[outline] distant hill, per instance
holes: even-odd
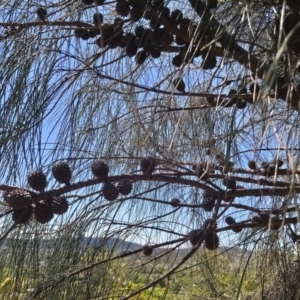
[[[119,253],[129,251],[134,251],[142,248],[144,246],[135,242],[123,240],[124,239],[109,237],[105,238],[101,237],[84,237],[79,237],[69,241],[69,242],[78,244],[78,247],[86,248],[91,247],[100,249],[104,247],[114,252]],[[44,238],[38,241],[21,239],[18,240],[20,244],[26,245],[26,247],[31,248],[35,247],[38,242],[39,249],[49,249],[54,248],[57,240],[55,239]],[[232,257],[240,257],[244,255],[248,256],[249,255],[248,251],[237,247],[234,248],[220,247],[219,251],[223,252]],[[2,242],[0,248],[9,248],[10,244],[15,243],[17,239],[8,238]],[[185,248],[179,248],[177,251],[182,255],[186,255],[191,250],[190,246]],[[157,248],[154,252],[160,252],[166,250],[163,248]],[[202,245],[199,249],[199,252],[203,250]]]
[[[67,241],[78,245],[78,247],[88,247],[101,248],[105,247],[110,250],[112,250],[118,253],[125,251],[133,251],[142,248],[143,245],[137,243],[124,240],[117,238],[88,237],[80,237]],[[43,238],[38,241],[34,240],[18,239],[8,238],[1,243],[0,248],[9,248],[13,244],[17,242],[29,248],[37,247],[36,246],[38,242],[38,248],[42,249],[46,248],[49,249],[54,248],[57,240],[58,239]]]
[[[92,247],[100,247],[104,245],[108,248],[108,249],[113,250],[118,253],[125,251],[134,251],[143,247],[141,244],[116,238],[97,238],[93,237],[91,238],[85,237],[85,239],[84,243]]]

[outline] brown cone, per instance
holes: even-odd
[[[107,164],[103,161],[102,160],[98,160],[94,162],[93,162],[91,166],[91,170],[94,176],[101,180],[106,180],[109,172],[109,168]]]
[[[63,214],[68,211],[69,204],[66,198],[67,197],[54,197],[51,202],[50,205],[52,210],[54,214],[59,214],[59,215]]]
[[[141,159],[140,164],[142,171],[143,174],[146,175],[151,175],[154,171],[156,166],[156,162],[155,158],[151,157],[146,157]]]
[[[27,177],[28,183],[31,188],[40,192],[43,192],[45,189],[47,185],[47,181],[46,176],[42,171],[38,170],[37,171],[33,171],[29,173]]]
[[[69,186],[72,175],[72,172],[68,164],[64,162],[59,162],[52,166],[52,172],[53,176],[58,182],[63,183]]]
[[[27,223],[30,219],[32,215],[33,211],[33,209],[31,205],[23,209],[18,210],[14,210],[12,214],[12,218],[15,223],[18,224],[23,224]]]
[[[32,203],[32,198],[30,193],[24,190],[20,189],[17,189],[7,193],[4,193],[4,199],[8,204],[10,206],[15,210],[23,209],[31,205]]]
[[[53,213],[51,208],[48,204],[44,203],[36,203],[36,205],[34,209],[34,215],[37,222],[44,224],[50,221],[53,217]]]
[[[117,188],[110,182],[105,182],[107,183],[104,183],[102,190],[104,198],[109,201],[113,201],[117,199],[119,195],[119,192]]]
[[[153,249],[150,245],[147,245],[143,246],[143,251],[144,255],[149,256],[153,253]]]

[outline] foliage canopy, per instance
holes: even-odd
[[[181,273],[189,276],[200,268],[205,274],[210,287],[209,297],[244,297],[256,265],[261,271],[261,283],[268,282],[268,271],[287,268],[298,255],[299,151],[299,70],[300,4],[292,0],[236,1],[90,0],[46,1],[39,5],[34,1],[8,1],[0,5],[1,119],[0,153],[3,200],[0,204],[1,214],[1,244],[9,250],[2,254],[0,292],[26,299],[69,299],[75,295],[80,299],[168,299],[169,288],[176,290],[174,282]],[[228,252],[232,247],[241,253],[232,264],[240,284],[232,277],[218,277],[216,266],[226,260],[219,252]],[[136,249],[119,249],[122,240],[140,243]],[[195,286],[186,299],[202,299]],[[207,251],[219,247],[219,251],[196,252],[204,244]],[[262,296],[266,287],[254,285]],[[81,284],[89,276],[95,279],[89,284]],[[63,170],[53,171],[52,166],[58,163]],[[126,283],[122,284],[116,279],[126,276]],[[146,253],[146,261],[137,254]]]

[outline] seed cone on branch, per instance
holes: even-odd
[[[96,34],[93,30],[89,30],[88,32],[89,36],[89,38],[95,38],[97,36],[97,32]]]
[[[132,189],[133,185],[132,187],[132,182],[130,180],[126,179],[121,179],[117,184],[117,188],[120,194],[125,195],[127,195],[131,193]]]
[[[149,37],[151,42],[155,44],[155,45],[159,45],[160,41],[160,39],[161,35],[165,33],[165,30],[162,28],[157,28],[150,32]]]
[[[208,219],[204,221],[201,227],[201,228],[205,234],[204,242],[205,246],[208,250],[216,250],[219,246],[219,238],[217,234],[215,232],[217,228],[217,223],[215,220],[211,219]]]
[[[129,16],[128,15],[130,11],[130,6],[124,1],[120,1],[116,3],[116,7],[115,9],[117,14],[118,14],[123,17]]]
[[[129,32],[123,35],[118,38],[119,44],[118,42],[119,47],[124,48],[131,44],[133,44],[133,43],[136,38],[136,37],[133,33]],[[127,52],[126,54],[128,55]]]
[[[190,44],[191,43],[186,43],[185,46],[180,48],[179,55],[183,58],[184,62],[188,63],[192,63],[195,57],[202,55],[202,51],[196,47]]]
[[[238,99],[237,104],[236,102],[236,107],[239,109],[245,109],[247,106],[247,101],[246,101],[242,99]]]
[[[95,25],[99,25],[103,23],[103,15],[101,13],[97,12],[98,13],[94,13],[93,18],[93,22]]]
[[[126,46],[129,45],[134,44],[134,39],[135,41],[136,37],[133,33],[129,32],[130,33],[126,33],[124,36],[124,38],[126,42]]]
[[[127,47],[126,46],[127,41],[126,40],[125,36],[123,36],[119,38],[118,41],[118,47],[123,48]]]
[[[188,233],[189,240],[192,245],[192,246],[196,246],[202,237],[204,236],[205,232],[203,229],[196,229],[198,230],[193,230]]]
[[[153,0],[152,3],[153,10],[154,9],[161,9],[164,5],[164,0]]]
[[[161,50],[160,46],[154,46],[156,47],[152,49],[150,53],[151,57],[155,59],[160,57],[161,55]]]
[[[282,167],[284,163],[284,161],[282,159],[278,158],[279,159],[274,159],[272,162],[272,164],[276,165],[278,168]]]
[[[151,42],[146,42],[143,46],[143,50],[148,53],[150,53],[155,47],[155,45]]]
[[[142,158],[140,161],[140,166],[143,174],[146,175],[152,175],[152,174],[154,171],[156,166],[156,162],[155,158],[148,156],[149,157]]]
[[[236,223],[235,219],[233,217],[229,216],[228,215],[225,219],[225,221],[228,225],[232,225]]]
[[[53,212],[51,208],[47,203],[41,202],[35,204],[34,212],[34,216],[37,222],[44,224],[50,221],[53,217]]]
[[[140,25],[136,27],[135,30],[135,34],[138,38],[142,38],[143,35],[145,31],[145,28],[142,26]]]
[[[182,46],[186,44],[186,41],[177,36],[175,36],[175,41],[178,46]]]
[[[165,6],[161,8],[159,12],[159,17],[161,16],[168,20],[170,19],[170,9],[167,7]]]
[[[137,6],[133,6],[130,11],[130,16],[132,21],[136,22],[141,19],[144,13],[144,8],[138,5]]]
[[[173,82],[175,89],[179,91],[180,92],[185,92],[185,84],[183,80],[183,79],[180,78],[176,78]]]
[[[97,35],[101,34],[101,37],[96,40],[96,44],[100,47],[105,47],[108,43],[108,41],[114,38],[116,34],[115,32],[115,28],[111,26],[113,24],[103,24],[101,28],[98,26],[94,27],[93,29]]]
[[[143,50],[141,51],[139,51],[136,55],[136,60],[137,64],[142,64],[146,61],[147,57],[147,52]]]
[[[90,38],[90,34],[88,30],[86,30],[86,32],[82,34],[80,38],[84,40],[88,40]]]
[[[13,211],[12,216],[12,220],[17,224],[23,224],[27,223],[30,219],[32,215],[33,211],[33,207],[31,205],[22,209],[16,210]]]
[[[204,243],[205,241],[205,247],[209,250],[216,250],[219,246],[219,238],[217,234],[212,231],[209,231],[205,238]]]
[[[127,56],[132,57],[137,53],[138,47],[132,42],[131,44],[127,44],[125,51],[127,55]]]
[[[237,94],[246,94],[247,92],[247,88],[243,85],[239,85],[237,90]]]
[[[236,226],[232,229],[235,233],[240,233],[243,229],[244,228],[240,225],[238,225]]]
[[[170,22],[174,25],[172,26],[177,26],[179,24],[183,17],[183,15],[181,11],[182,10],[176,9],[175,10],[171,12],[170,17]]]
[[[208,229],[208,226],[210,231],[215,231],[217,228],[217,222],[215,220],[211,219],[207,219],[203,222],[202,227],[203,231],[204,229]]]
[[[109,167],[104,161],[100,160],[97,160],[93,162],[91,166],[91,170],[94,176],[101,180],[106,180],[109,172]]]
[[[160,29],[161,23],[158,22],[158,20],[157,16],[154,16],[150,21],[150,27],[155,30],[158,29],[164,30],[161,28]]]
[[[204,52],[202,55],[203,60],[202,65],[201,64],[202,69],[207,70],[214,69],[216,66],[217,62],[216,57],[215,55],[210,53]]]
[[[277,167],[276,169],[276,165],[272,164],[270,164],[267,169],[267,176],[272,176],[276,173]]]
[[[263,222],[268,222],[269,220],[269,216],[270,218],[269,214],[265,212],[261,212],[259,215],[260,220]]]
[[[140,38],[135,38],[134,43],[134,44],[138,49],[143,47],[145,43],[145,40],[144,40]]]
[[[66,213],[69,207],[69,204],[66,198],[67,197],[53,197],[53,198],[50,203],[50,206],[54,214],[56,214],[60,215]]]
[[[183,63],[183,59],[180,55],[176,55],[172,60],[172,64],[177,67],[180,67]]]
[[[211,194],[210,193],[205,191],[203,195],[202,207],[205,211],[209,212],[212,211],[215,205],[216,198]]]
[[[227,177],[223,179],[223,185],[224,185],[229,189],[235,190],[236,188],[236,180],[230,177]]]
[[[216,0],[208,0],[207,3],[207,9],[212,9],[217,7],[218,3],[218,1]]]
[[[22,209],[23,209],[31,205],[32,203],[32,198],[31,194],[27,191],[22,189],[18,189],[8,192],[3,193],[3,196],[6,203],[15,210]]]
[[[41,7],[39,7],[36,12],[39,19],[43,21],[45,21],[47,17],[47,10],[45,8]]]
[[[257,166],[256,162],[254,160],[250,160],[248,163],[248,167],[253,170],[256,170]]]
[[[118,47],[119,43],[119,39],[116,37],[112,37],[114,38],[110,38],[107,42],[107,44],[110,49],[114,49]]]
[[[137,49],[134,45],[134,41],[136,38],[136,36],[130,32],[128,33],[127,33],[123,36],[118,39],[119,41],[119,47],[124,48],[128,46],[129,45],[133,45],[135,49],[135,51],[133,55],[131,56],[134,56],[137,50]],[[127,48],[126,50],[126,54],[129,55],[127,52]]]
[[[178,207],[180,203],[180,200],[177,198],[173,198],[171,201],[171,205],[174,207]]]
[[[251,223],[259,223],[257,224],[261,223],[261,220],[259,216],[253,216],[251,221],[253,222]]]
[[[254,83],[252,83],[249,87],[249,89],[252,94],[256,94],[256,95],[258,94],[260,90],[260,86],[258,84]]]
[[[148,245],[143,246],[143,254],[147,256],[148,256],[152,255],[153,251],[153,247],[152,249],[151,245],[146,244]]]
[[[264,176],[267,176],[268,175],[268,171],[267,171],[270,165],[270,163],[263,161],[261,164],[260,174]]]
[[[70,181],[72,176],[72,172],[68,164],[64,162],[58,162],[52,166],[52,172],[53,176],[58,182],[63,183],[67,185],[70,185]]]
[[[42,171],[38,170],[37,171],[33,171],[28,174],[27,178],[29,186],[35,190],[42,192],[44,191],[47,185],[47,181],[46,176]]]
[[[88,30],[83,28],[78,28],[74,30],[74,34],[75,36],[84,40],[88,40],[90,38],[90,34]]]
[[[227,97],[232,97],[232,98],[237,100],[238,98],[238,96],[234,96],[239,92],[235,89],[231,89],[229,90],[227,95],[229,96]]]
[[[115,185],[110,182],[105,182],[103,185],[102,189],[103,195],[104,198],[109,201],[113,201],[117,199],[119,195],[119,191],[118,190],[115,186]]]
[[[121,30],[123,35],[123,27],[124,23],[122,18],[118,17],[116,19],[115,17],[113,24],[115,25],[114,27],[114,31],[117,35],[121,36]]]

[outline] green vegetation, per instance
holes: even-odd
[[[263,281],[266,288],[271,283],[274,276],[271,272],[263,272],[258,266],[262,256],[255,255],[249,261],[246,255],[242,256],[234,255],[229,256],[227,252],[221,253],[217,251],[208,251],[199,250],[195,256],[183,267],[163,281],[133,297],[132,299],[144,299],[159,300],[164,298],[177,300],[208,299],[235,299],[238,294],[240,299],[252,299],[261,293]],[[117,299],[143,287],[158,278],[163,274],[169,271],[172,266],[183,258],[183,251],[176,253],[164,255],[159,258],[145,256],[140,254],[120,260],[115,260],[100,267],[93,267],[74,276],[63,283],[59,283],[51,288],[51,298],[64,299]],[[0,296],[9,299],[22,299],[38,284],[38,279],[47,276],[47,266],[42,262],[38,273],[32,274],[32,266],[25,267],[20,274],[16,276],[17,269],[0,268]],[[73,271],[83,266],[94,256],[95,261],[103,260],[103,255],[110,257],[109,253],[99,256],[91,249],[80,256],[80,262],[68,270],[74,269]],[[272,263],[268,263],[265,269],[272,269]],[[166,250],[160,250],[162,254]],[[269,261],[269,257],[263,259]]]

